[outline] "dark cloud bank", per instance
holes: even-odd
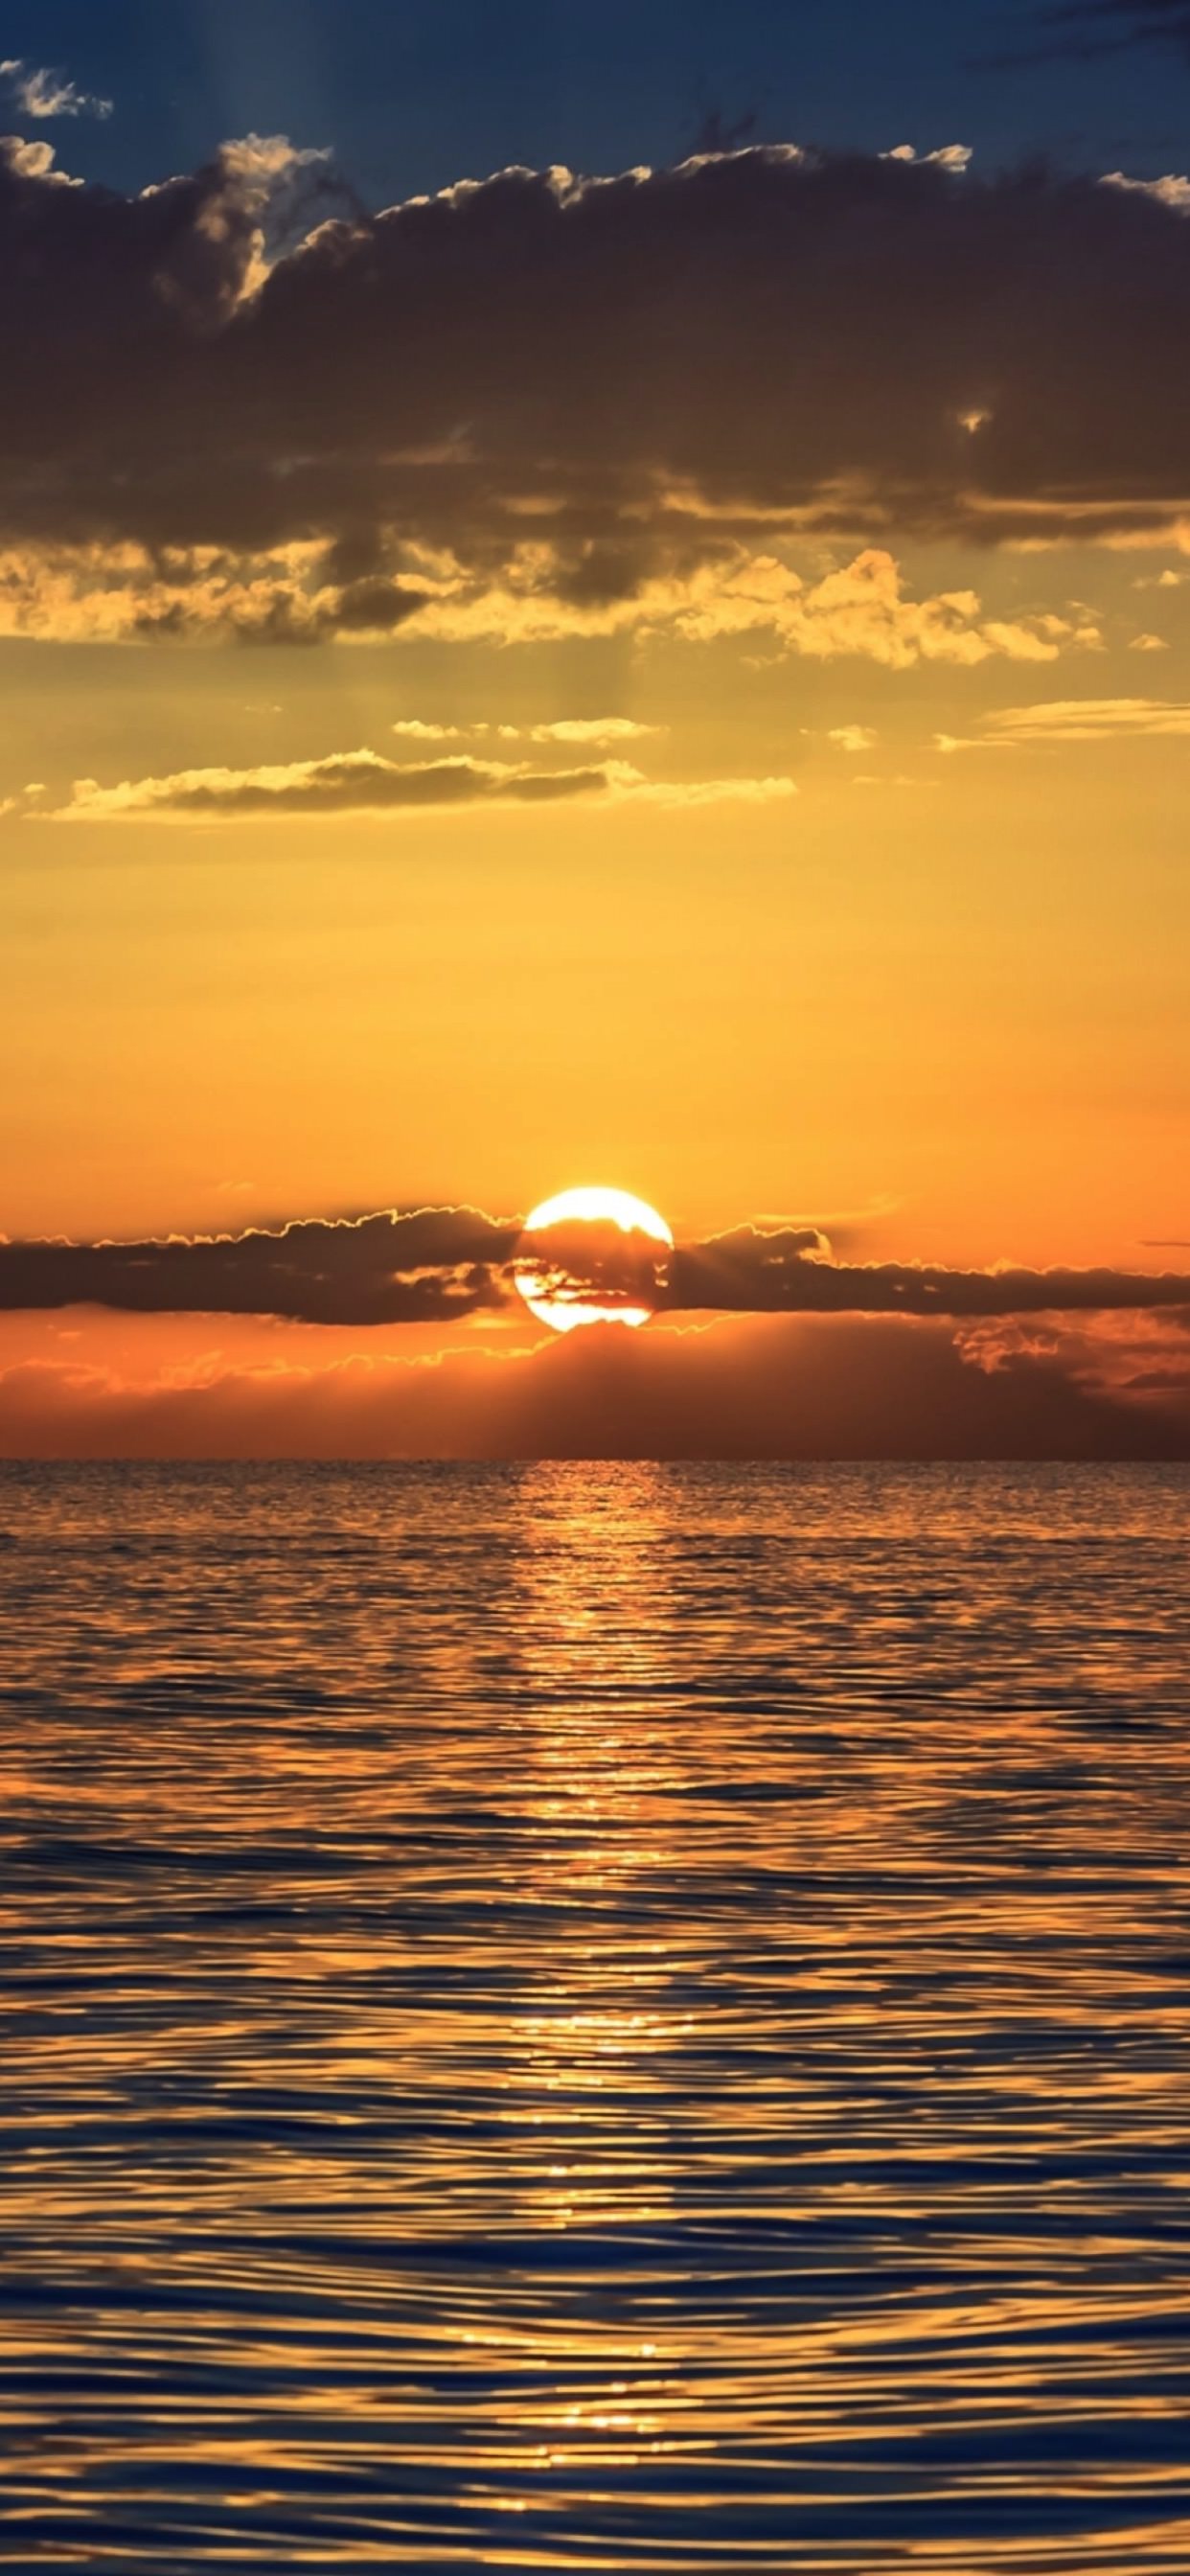
[[[308,1323],[355,1326],[445,1321],[504,1307],[511,1291],[511,1266],[521,1227],[467,1207],[374,1214],[358,1220],[311,1220],[225,1237],[86,1243],[38,1241],[0,1243],[0,1308],[11,1311],[94,1304],[126,1312],[270,1315]],[[674,1251],[660,1305],[663,1312],[768,1315],[906,1315],[952,1319],[1190,1307],[1190,1274],[1015,1268],[968,1271],[913,1264],[848,1265],[824,1256],[823,1239],[811,1228],[764,1231],[750,1226]]]
[[[1035,170],[990,181],[941,163],[753,148],[599,182],[519,169],[372,216],[343,211],[324,165],[278,144],[229,146],[212,166],[134,199],[57,180],[42,142],[8,143],[0,171],[0,540],[19,550],[147,547],[175,594],[145,619],[168,634],[202,619],[202,547],[242,565],[289,543],[323,547],[316,604],[301,632],[389,631],[414,621],[434,588],[426,548],[446,548],[481,581],[530,540],[541,552],[541,584],[579,608],[622,597],[805,512],[820,527],[859,532],[1088,535],[1166,523],[1190,487],[1190,221],[1169,192]],[[277,641],[292,629],[284,595],[257,600],[250,631]]]
[[[34,1361],[0,1372],[0,1456],[132,1457],[879,1459],[1190,1459],[1189,1338],[1182,1332],[1179,1349],[1109,1348],[1086,1367],[1077,1346],[1053,1336],[986,1355],[963,1347],[962,1332],[922,1318],[740,1317],[697,1331],[583,1332],[510,1356],[456,1350],[430,1365],[383,1358],[265,1367],[205,1366],[185,1382],[128,1384],[79,1359],[57,1365]]]
[[[71,1329],[71,1357],[37,1356],[0,1371],[0,1456],[625,1457],[694,1458],[1190,1458],[1190,1275],[1110,1271],[949,1270],[923,1265],[834,1263],[813,1228],[742,1229],[676,1250],[659,1319],[644,1335],[608,1328],[525,1346],[493,1336],[428,1357],[297,1336],[271,1347],[264,1369],[210,1355],[158,1382],[128,1382],[88,1359],[89,1334]],[[0,1307],[13,1311],[103,1305],[135,1314],[267,1315],[316,1326],[442,1325],[507,1309],[520,1226],[463,1207],[300,1224],[228,1238],[91,1244],[36,1242],[0,1244]]]

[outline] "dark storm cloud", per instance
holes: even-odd
[[[791,147],[759,147],[597,182],[519,168],[378,214],[312,222],[336,185],[319,158],[255,139],[137,199],[60,181],[43,144],[8,142],[0,169],[0,340],[13,359],[0,376],[0,537],[16,550],[145,548],[159,581],[189,594],[180,625],[284,631],[286,598],[259,575],[261,549],[322,548],[326,568],[305,631],[386,631],[416,619],[435,578],[424,549],[448,547],[473,583],[492,582],[513,550],[536,550],[536,581],[578,613],[754,544],[799,510],[837,531],[1061,535],[1161,526],[1190,488],[1190,227],[1177,204],[1143,189],[1033,171],[987,181],[939,160],[802,155]],[[248,589],[216,618],[197,547],[230,557]]]
[[[0,1309],[25,1310],[92,1304],[130,1312],[269,1314],[307,1322],[358,1326],[446,1320],[503,1306],[508,1296],[519,1225],[467,1208],[420,1209],[347,1220],[307,1220],[227,1237],[174,1238],[133,1243],[0,1242]],[[667,1312],[896,1315],[952,1319],[1010,1317],[1057,1312],[1190,1308],[1190,1276],[1089,1269],[963,1271],[906,1264],[847,1265],[829,1260],[815,1230],[745,1228],[673,1251],[661,1299]],[[566,1230],[557,1228],[576,1292],[582,1285]]]

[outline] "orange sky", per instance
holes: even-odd
[[[602,1180],[645,1195],[686,1238],[761,1217],[819,1224],[849,1260],[1184,1267],[1188,1122],[1186,784],[1190,745],[1190,522],[1039,544],[767,526],[609,598],[559,586],[547,609],[517,554],[498,605],[422,548],[428,607],[386,635],[345,624],[305,647],[221,640],[207,557],[186,574],[211,634],[191,643],[113,623],[111,603],[150,595],[124,558],[37,556],[0,651],[7,711],[0,793],[0,1234],[88,1238],[215,1230],[396,1206],[470,1203],[507,1217],[575,1181]],[[119,1323],[93,1315],[5,1317],[0,1352],[7,1368],[86,1362],[129,1388],[311,1342],[310,1328],[183,1319]],[[286,593],[319,618],[324,591]],[[350,1348],[374,1362],[380,1345],[357,1331]]]

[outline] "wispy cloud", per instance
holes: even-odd
[[[934,737],[934,747],[945,754],[984,749],[1003,750],[1032,743],[1078,743],[1190,737],[1190,703],[1128,697],[1047,701],[997,710],[986,717],[981,734],[960,737],[939,731]]]
[[[20,111],[33,120],[88,117],[106,120],[113,113],[113,103],[110,99],[83,91],[72,81],[45,67],[32,67],[19,57],[0,60],[0,79],[5,81]]]
[[[620,716],[597,718],[572,718],[540,723],[519,730],[521,738],[542,744],[553,742],[576,745],[643,739],[662,730],[658,726]],[[501,725],[498,730],[503,738],[518,738],[518,729]]]
[[[642,739],[663,732],[666,728],[621,716],[595,718],[570,718],[524,724],[478,720],[463,724],[408,717],[394,721],[390,729],[398,737],[425,742],[494,736],[502,741],[547,744],[593,745]]]
[[[1000,710],[987,719],[987,729],[992,738],[1018,742],[1073,742],[1190,736],[1190,703],[1123,697],[1106,699],[1062,700]]]
[[[1080,59],[1151,45],[1172,46],[1190,55],[1190,0],[1061,0],[1061,5],[1043,8],[1036,22],[1041,35],[1024,58],[1064,56]],[[1019,62],[1023,56],[1019,52],[1006,59]]]

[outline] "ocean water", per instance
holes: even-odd
[[[895,2571],[1184,2571],[1190,2563],[1190,1598],[1190,1477],[1168,1468],[709,1468],[637,1465],[0,1469],[0,1715],[4,1778],[0,2007],[0,2566],[106,2571],[309,2570]]]

